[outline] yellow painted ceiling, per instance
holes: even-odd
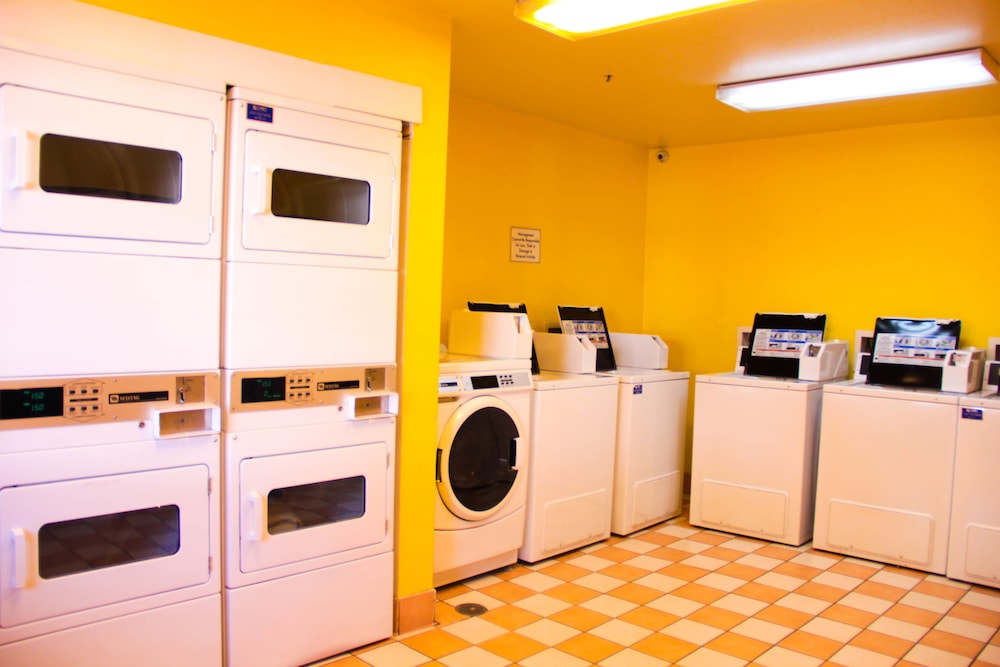
[[[424,5],[453,18],[452,89],[456,93],[645,147],[674,147],[1000,113],[1000,84],[979,88],[748,114],[729,107],[715,100],[715,85],[964,49],[981,46],[1000,59],[1000,0],[762,0],[578,41],[566,40],[514,19],[514,0],[420,0]]]

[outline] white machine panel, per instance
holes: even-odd
[[[697,376],[695,401],[690,520],[692,524],[799,546],[812,537],[814,489],[822,384],[814,382],[745,376],[740,373]]]
[[[946,570],[959,396],[932,391],[870,386],[849,382],[824,385],[814,533],[814,547],[941,574]]]
[[[1000,468],[1000,398],[996,392],[991,391],[961,398],[959,402],[959,417],[955,459],[955,471],[947,570],[948,577],[994,587],[1000,589],[1000,486],[997,482],[997,472]]]

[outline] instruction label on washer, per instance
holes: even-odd
[[[790,329],[757,329],[752,342],[752,354],[756,357],[796,358],[800,356],[805,345],[809,343],[822,343],[823,332],[817,331]]]
[[[633,395],[643,394],[643,385],[639,384],[638,384],[634,386],[633,387],[632,391]]]
[[[562,320],[561,325],[564,334],[571,334],[585,337],[593,344],[596,349],[605,349],[609,347],[609,338],[603,321],[599,320]]]
[[[983,420],[983,410],[978,408],[971,408],[963,407],[961,413],[962,419],[979,420]]]
[[[880,333],[876,334],[872,361],[887,364],[900,364],[922,366],[944,366],[945,360],[949,352],[957,348],[957,338],[953,336],[915,336],[892,333]]]

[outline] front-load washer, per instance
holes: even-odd
[[[686,432],[689,372],[621,367],[605,374],[618,379],[618,403],[611,532],[617,535],[628,535],[640,529],[679,515],[682,511],[685,436]]]
[[[531,385],[530,359],[490,359],[446,354],[440,361],[438,427],[433,586],[442,585],[515,563],[524,538],[525,508],[530,447]]]
[[[823,383],[793,379],[747,376],[742,373],[705,374],[696,377],[691,472],[690,522],[695,525],[799,546],[811,538],[814,512],[814,493]]]
[[[222,657],[219,421],[220,376],[216,370],[197,373],[40,378],[0,381],[0,583],[0,663],[6,667],[87,664],[115,667],[140,665],[218,667]]]
[[[0,184],[0,377],[70,376],[167,372],[219,368],[221,252],[225,84],[37,45],[0,42]]]
[[[1000,485],[996,476],[1000,468],[1000,396],[992,388],[979,394],[962,397],[959,401],[959,413],[947,572],[947,577],[993,587],[1000,587]]]
[[[923,389],[899,388],[852,381],[824,384],[823,391],[813,545],[821,549],[940,574],[946,571],[960,394]]]
[[[394,390],[394,366],[224,371],[224,472],[225,576],[224,580],[226,664],[230,667],[284,667],[305,664],[391,636],[393,613],[393,528],[395,439],[398,398]]]
[[[396,333],[402,128],[401,121],[236,87],[229,91],[228,187],[225,230],[223,367],[229,369],[304,367],[393,363],[396,357]]]
[[[572,374],[543,371],[532,376],[529,470],[524,543],[518,553],[519,560],[533,563],[610,537],[615,453],[616,424],[618,409],[618,378],[593,374]]]

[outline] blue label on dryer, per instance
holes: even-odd
[[[971,408],[963,407],[961,413],[962,419],[983,420],[983,410],[978,408]]]
[[[633,388],[632,392],[634,395],[641,394],[642,394],[643,390],[643,385],[639,384],[633,386]]]
[[[247,108],[247,119],[271,123],[273,122],[273,116],[274,112],[273,107],[258,104],[248,103]]]

